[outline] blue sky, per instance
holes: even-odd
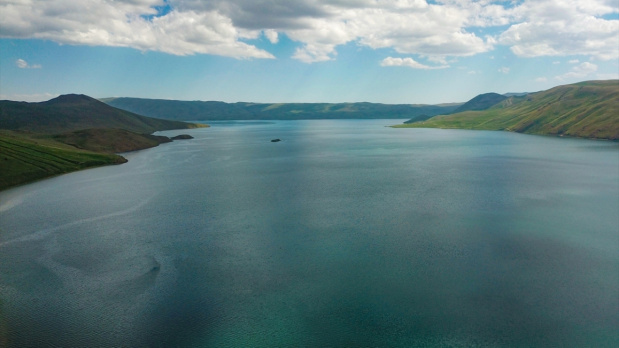
[[[544,0],[526,1],[456,0],[433,1],[415,0],[202,0],[3,0],[0,4],[0,99],[42,101],[67,93],[82,93],[98,98],[119,96],[168,99],[264,102],[344,102],[415,103],[432,104],[465,101],[481,93],[531,92],[585,80],[619,79],[619,9],[617,0]]]

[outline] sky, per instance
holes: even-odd
[[[96,98],[129,97],[187,100],[216,100],[228,102],[371,102],[393,104],[434,104],[466,101],[481,93],[534,92],[577,81],[619,79],[619,0],[224,0],[0,0],[0,100],[43,101],[67,93],[85,94]]]

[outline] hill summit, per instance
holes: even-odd
[[[8,101],[0,101],[0,129],[28,131],[37,133],[52,134],[75,131],[93,128],[112,128],[121,129],[137,133],[151,133],[156,131],[174,129],[194,128],[195,125],[183,122],[157,119],[138,115],[133,113],[115,108],[88,96],[79,94],[68,94],[59,96],[48,101],[37,103],[31,103]]]
[[[475,97],[464,104],[457,108],[454,112],[455,113],[466,111],[485,110],[503,101],[509,97],[496,93],[484,93],[486,94],[481,94]]]
[[[93,98],[83,94],[67,94],[65,95],[61,95],[57,97],[41,103],[47,105],[70,105],[87,104],[97,100]]]

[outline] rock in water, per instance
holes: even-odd
[[[182,135],[178,135],[171,138],[173,140],[179,140],[188,139],[192,139],[194,138],[190,135],[186,134],[180,134]]]

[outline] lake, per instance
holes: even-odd
[[[552,346],[575,347],[616,347],[619,341],[619,144],[614,142],[526,135],[505,132],[423,129],[396,129],[385,127],[403,120],[317,120],[260,122],[213,122],[211,128],[162,132],[165,136],[186,133],[195,137],[128,154],[129,163],[72,173],[0,192],[0,346],[129,347],[516,347]]]

